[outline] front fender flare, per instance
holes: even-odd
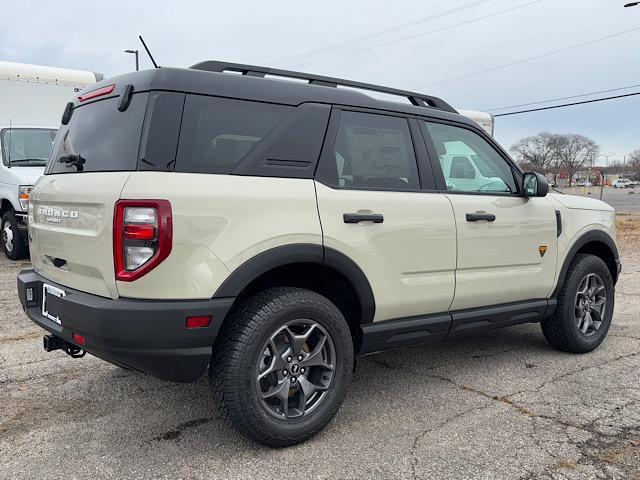
[[[564,283],[568,269],[573,259],[579,250],[587,244],[591,242],[599,242],[604,244],[609,249],[615,260],[617,267],[620,265],[618,249],[612,237],[603,231],[599,230],[593,230],[585,233],[577,238],[577,240],[573,243],[566,256],[557,279],[556,285],[552,295],[553,298],[557,297],[561,288]],[[612,275],[614,283],[617,281],[618,273],[617,269]]]

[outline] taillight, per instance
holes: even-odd
[[[134,281],[147,273],[168,257],[172,247],[172,216],[170,203],[166,200],[120,200],[115,204],[114,221],[114,260],[116,280],[125,281]]]

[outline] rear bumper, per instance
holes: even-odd
[[[26,270],[19,273],[17,281],[19,297],[25,311],[31,320],[54,335],[74,344],[71,333],[77,333],[86,337],[86,344],[81,346],[85,351],[116,365],[128,367],[161,379],[184,382],[194,381],[204,373],[211,357],[213,344],[221,324],[233,302],[233,297],[211,300],[169,301],[145,300],[121,298],[114,300],[74,290],[47,280],[32,270]],[[56,302],[56,314],[61,318],[61,325],[42,315],[43,282],[66,291],[66,296]],[[210,327],[191,329],[186,329],[186,316],[214,315]],[[25,291],[33,287],[33,300],[27,303]]]

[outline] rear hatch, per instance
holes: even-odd
[[[76,103],[68,125],[62,125],[57,135],[45,174],[36,184],[30,197],[29,214],[31,257],[34,269],[45,278],[69,287],[102,296],[114,298],[118,297],[114,270],[113,247],[113,227],[114,207],[131,172],[136,170],[140,140],[149,93],[131,93],[126,91],[126,85],[116,86],[110,91],[108,86],[93,87],[99,92],[108,92]],[[124,96],[128,97],[129,104],[122,101]]]

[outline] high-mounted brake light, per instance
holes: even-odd
[[[170,203],[166,200],[120,200],[115,205],[113,238],[114,254],[114,261],[116,280],[125,281],[133,281],[143,276],[167,258],[172,249],[172,215]]]
[[[107,95],[113,92],[115,88],[115,84],[106,86],[86,93],[82,95],[78,96],[78,100],[81,102],[102,96]]]

